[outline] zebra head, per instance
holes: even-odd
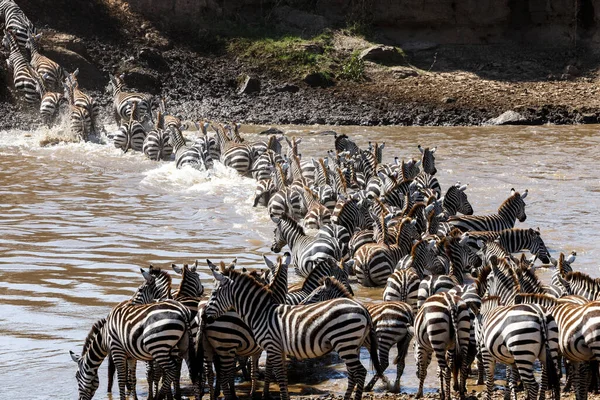
[[[546,264],[550,263],[550,256],[547,248],[543,240],[542,240],[540,231],[532,228],[528,229],[528,234],[531,239],[531,244],[529,249],[531,253],[537,256],[542,262]]]
[[[353,296],[346,288],[343,283],[339,281],[335,278],[327,275],[320,280],[320,285],[311,292],[300,304],[306,305],[333,299],[338,298],[352,298]]]
[[[522,195],[513,188],[511,191],[511,196],[503,205],[505,204],[512,209],[515,214],[516,218],[521,222],[525,221],[527,217],[525,211],[525,207],[526,205],[524,201],[528,194],[527,188]]]
[[[104,337],[105,331],[106,319],[104,318],[94,323],[85,341],[81,356],[78,356],[70,350],[71,359],[78,364],[78,369],[76,373],[76,377],[78,384],[78,388],[79,400],[91,400],[93,397],[99,385],[98,368],[108,353],[107,342]]]
[[[468,186],[469,185],[461,185],[458,182],[455,186],[450,186],[446,194],[443,198],[443,206],[446,211],[451,215],[456,215],[456,213],[461,213],[465,215],[473,215],[473,210],[472,206],[468,200],[467,194],[465,192]]]
[[[150,265],[148,272],[141,268],[139,268],[145,280],[145,282],[140,286],[132,297],[131,303],[136,304],[147,304],[157,300],[162,300],[172,298],[171,293],[171,278],[167,272]]]
[[[423,149],[419,143],[418,148],[422,155],[422,159],[423,171],[431,175],[435,175],[437,171],[435,167],[435,159],[434,154],[437,148],[436,147]]]
[[[208,323],[212,323],[218,318],[234,307],[233,301],[234,281],[230,278],[221,273],[215,268],[213,264],[209,262],[209,266],[217,282],[217,283],[208,300],[202,313],[202,319]]]
[[[204,288],[200,280],[199,275],[197,271],[198,264],[198,260],[196,260],[194,265],[190,267],[185,263],[182,268],[174,264],[171,265],[172,269],[178,274],[182,276],[180,286],[178,291],[180,295],[184,294],[188,296],[199,297],[204,293]],[[182,293],[183,290],[186,293]]]
[[[289,233],[302,232],[302,228],[289,217],[283,215],[282,217],[278,217],[274,216],[271,217],[272,221],[276,223],[276,226],[274,230],[274,236],[272,245],[271,250],[275,253],[279,253],[283,247],[289,242],[287,237]]]

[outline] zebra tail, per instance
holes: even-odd
[[[188,360],[188,365],[190,374],[190,378],[193,383],[199,385],[202,379],[204,352],[201,340],[197,346],[196,339],[198,338],[193,336],[190,321],[186,322],[186,328],[188,331],[188,355],[187,353]]]
[[[112,393],[113,382],[116,369],[114,362],[110,353],[109,351],[108,358],[108,382],[107,393]]]
[[[553,400],[560,400],[560,378],[559,374],[557,370],[557,365],[554,360],[551,353],[548,338],[549,338],[548,329],[547,319],[551,315],[546,315],[542,317],[542,337],[543,343],[545,347],[546,353],[546,363],[547,379],[549,384],[548,388],[552,390],[553,394]]]
[[[460,345],[459,335],[458,318],[458,309],[456,305],[452,304],[449,309],[453,328],[454,329],[455,343],[453,362],[453,373],[456,377],[460,372],[463,360],[462,359],[462,353]]]
[[[376,375],[383,379],[384,377],[384,372],[385,372],[382,368],[378,355],[378,340],[376,332],[371,321],[370,326],[369,338],[370,342],[370,348],[369,348],[371,360],[376,371]]]

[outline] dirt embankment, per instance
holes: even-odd
[[[105,91],[109,73],[124,73],[127,86],[164,97],[171,112],[189,119],[203,118],[265,124],[438,125],[483,125],[508,110],[517,111],[501,122],[525,124],[543,124],[597,123],[600,118],[600,102],[598,95],[598,56],[587,50],[565,49],[561,50],[513,45],[484,45],[458,46],[418,43],[411,48],[382,47],[368,54],[362,52],[378,44],[381,38],[376,31],[360,32],[355,29],[327,29],[319,34],[294,37],[272,32],[263,24],[258,31],[241,31],[243,35],[223,36],[200,27],[194,34],[162,32],[119,0],[101,0],[74,3],[66,0],[57,0],[50,5],[42,1],[20,1],[25,12],[44,33],[46,53],[69,69],[80,68],[81,86],[98,100],[110,122],[111,96]],[[35,111],[19,105],[15,94],[3,87],[0,91],[0,128],[27,128],[40,122]],[[5,86],[10,86],[9,74],[2,68]],[[252,78],[247,86],[243,86],[248,77]]]

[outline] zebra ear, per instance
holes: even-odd
[[[193,272],[196,272],[198,267],[198,260],[195,260],[195,262],[194,266],[190,269],[192,273]]]
[[[74,362],[79,363],[80,357],[81,356],[76,355],[73,351],[69,351],[71,357]]]
[[[237,258],[236,258],[227,266],[227,270],[229,270],[230,271],[235,269],[237,262]]]
[[[270,261],[264,253],[263,255],[263,259],[265,264],[269,269],[270,270],[274,272],[276,270],[276,266],[271,260]]]
[[[291,262],[291,253],[286,251],[283,255],[283,262],[286,266],[290,264]]]
[[[280,222],[281,218],[277,216],[272,215],[271,218],[272,221],[277,224]]]
[[[463,185],[458,188],[459,190],[464,192],[467,189],[468,185],[469,184],[464,184],[466,185]]]
[[[140,268],[140,270],[143,276],[148,283],[151,283],[154,279],[155,278],[142,268]],[[150,265],[150,270],[152,267],[152,265]]]
[[[527,197],[528,193],[528,189],[527,188],[521,196],[521,199],[525,199]]]
[[[221,283],[225,283],[229,278],[222,274],[218,271],[216,270],[212,270],[213,275],[216,280]]]
[[[211,271],[217,271],[218,269],[218,267],[209,260],[207,259],[206,261],[208,266]]]
[[[462,234],[460,239],[458,243],[460,244],[458,245],[465,245],[469,237],[467,233],[466,232]]]
[[[430,149],[430,151],[431,153],[435,153],[436,149],[437,151],[437,146]]]
[[[325,278],[323,282],[326,287],[331,287],[333,284],[332,280],[330,276],[329,276],[325,277]]]
[[[419,143],[418,148],[422,155],[424,152],[424,150],[420,144]]]
[[[171,264],[172,269],[176,272],[176,273],[181,275],[183,271],[183,269],[174,264]]]
[[[74,76],[78,76],[79,70],[79,68],[78,68],[71,74]]]

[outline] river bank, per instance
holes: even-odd
[[[45,50],[69,70],[79,67],[82,85],[102,106],[105,121],[111,122],[111,96],[105,90],[109,73],[123,73],[129,87],[164,97],[172,113],[194,120],[205,118],[253,124],[402,125],[454,125],[459,126],[493,124],[564,124],[597,123],[600,119],[598,55],[578,47],[558,49],[519,45],[444,45],[416,42],[404,48],[381,45],[386,39],[376,32],[359,30],[355,27],[336,29],[327,28],[311,34],[295,34],[261,26],[244,30],[232,27],[228,36],[223,36],[221,31],[201,31],[192,35],[164,33],[120,1],[112,1],[99,8],[102,2],[92,2],[88,9],[74,9],[72,15],[61,13],[61,7],[68,4],[62,0],[50,7],[32,1],[23,3],[24,10],[44,33]],[[3,89],[0,93],[0,129],[27,128],[40,124],[36,111],[20,107],[9,90]],[[8,73],[2,69],[5,85],[9,85]],[[494,120],[507,111],[513,112],[499,120]]]

